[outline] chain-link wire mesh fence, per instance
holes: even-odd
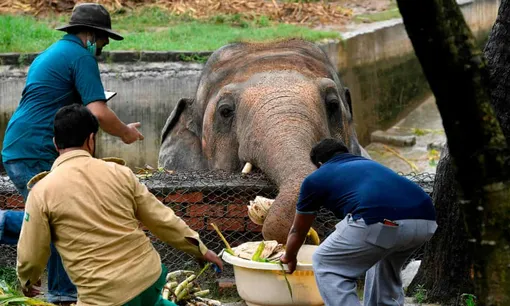
[[[195,171],[195,172],[155,173],[148,177],[140,179],[157,198],[176,212],[192,229],[196,230],[207,247],[218,253],[225,247],[219,237],[210,224],[215,223],[220,229],[228,242],[234,247],[245,242],[262,240],[261,228],[250,220],[247,213],[247,206],[250,200],[254,200],[256,196],[261,196],[274,199],[278,193],[278,188],[260,173],[251,173],[247,175],[227,173],[220,171]],[[155,248],[159,253],[163,262],[170,271],[180,269],[198,269],[198,265],[192,257],[167,245],[147,231]],[[22,197],[4,174],[0,180],[0,209],[7,210],[23,210],[24,202]],[[313,226],[317,231],[322,242],[334,229],[339,220],[329,211],[322,208]],[[431,173],[424,173],[416,174],[412,173],[404,176],[423,188],[428,194],[432,192],[435,174]],[[0,266],[6,266],[15,267],[16,253],[16,245],[0,245]],[[233,277],[233,271],[230,266],[225,264],[225,270],[220,277]],[[423,246],[411,257],[418,260],[423,256]]]

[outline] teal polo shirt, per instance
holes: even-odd
[[[82,103],[86,105],[91,102],[100,100],[106,101],[104,90],[100,77],[99,67],[95,57],[89,53],[77,36],[71,34],[67,34],[35,58],[29,69],[24,90],[19,104],[7,126],[3,143],[2,158],[3,162],[22,159],[39,159],[53,161],[58,155],[53,143],[53,124],[54,116],[61,107],[75,103]]]

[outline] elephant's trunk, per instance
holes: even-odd
[[[267,111],[255,112],[263,115],[252,118],[251,129],[243,131],[248,141],[241,143],[240,157],[243,161],[252,163],[259,168],[279,186],[279,193],[270,209],[263,226],[263,235],[266,240],[276,240],[281,243],[285,243],[294,218],[300,187],[305,177],[316,169],[310,159],[310,151],[314,144],[329,135],[326,122],[321,122],[320,110],[307,108],[317,104],[312,101],[300,101],[294,97],[282,97],[265,104]]]

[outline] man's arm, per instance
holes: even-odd
[[[137,140],[143,140],[143,135],[136,129],[141,126],[139,122],[125,125],[107,105],[103,85],[100,77],[100,73],[97,62],[93,56],[88,55],[81,57],[74,62],[73,69],[73,77],[75,86],[81,98],[83,104],[97,117],[102,129],[109,134],[115,136],[120,137],[124,143],[129,144]]]
[[[50,254],[50,250],[51,236],[48,218],[44,209],[43,203],[34,190],[29,193],[25,207],[25,215],[17,247],[17,274],[24,292],[33,285],[38,283],[39,279],[47,264]]]
[[[296,212],[293,224],[290,231],[287,239],[286,248],[285,254],[281,258],[282,263],[288,264],[289,272],[294,273],[297,263],[297,255],[306,238],[308,232],[316,217],[316,214],[305,214]]]
[[[193,230],[180,218],[175,214],[173,210],[163,204],[148,190],[146,186],[139,182],[133,173],[135,188],[135,194],[136,208],[135,213],[137,218],[155,235],[164,242],[201,260],[208,250],[208,249],[202,242],[199,237],[198,233]]]
[[[305,240],[308,232],[324,200],[321,183],[309,175],[303,182],[300,188],[300,192],[293,224],[287,238],[286,251],[284,255],[281,259],[282,263],[287,263],[290,273],[293,273],[297,264],[297,254]]]
[[[138,122],[125,125],[109,107],[105,102],[101,101],[95,101],[87,104],[87,108],[97,117],[101,127],[104,131],[111,135],[116,136],[121,138],[124,143],[128,144],[132,143],[137,140],[143,140],[144,138],[142,134],[137,130],[142,125]]]
[[[175,215],[174,211],[160,202],[153,194],[149,192],[146,186],[140,183],[134,174],[129,170],[133,178],[135,185],[136,216],[149,230],[161,240],[175,248],[183,251],[195,257],[201,265],[205,261],[213,263],[221,270],[223,270],[223,263],[217,254],[207,248],[200,239],[198,233],[191,229],[182,219]]]

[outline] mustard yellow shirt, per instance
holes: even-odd
[[[191,255],[201,259],[208,249],[201,241],[198,234],[187,226],[183,220],[174,214],[173,210],[163,204],[142,184],[128,167],[94,158],[88,152],[81,150],[73,150],[58,157],[48,175],[35,184],[28,196],[25,209],[25,215],[17,250],[17,273],[23,287],[35,283],[40,277],[47,263],[50,253],[50,240],[54,243],[62,258],[65,269],[78,291],[78,305],[121,305],[129,301],[146,289],[156,281],[161,273],[161,263],[159,254],[139,226],[139,221],[145,225],[152,233],[166,243]]]

